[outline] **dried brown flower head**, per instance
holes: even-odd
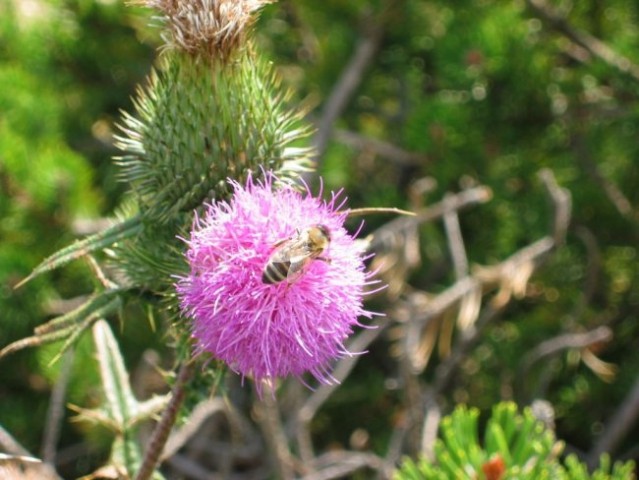
[[[162,13],[161,19],[167,28],[163,36],[167,48],[173,48],[182,50],[192,55],[206,58],[226,60],[244,43],[247,30],[251,27],[256,18],[256,12],[263,6],[276,0],[132,0],[132,3],[156,9]]]

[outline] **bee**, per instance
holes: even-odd
[[[296,234],[291,237],[279,241],[274,244],[275,249],[267,261],[262,274],[262,282],[266,284],[275,284],[285,280],[290,284],[296,282],[314,260],[319,260],[330,263],[330,259],[321,255],[328,249],[331,239],[329,228],[323,225],[315,224],[301,230],[296,230]]]

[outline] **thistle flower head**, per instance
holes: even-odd
[[[159,10],[163,15],[162,19],[166,25],[168,34],[163,37],[168,47],[180,49],[186,52],[211,58],[227,59],[243,42],[245,33],[255,20],[255,12],[266,4],[271,3],[275,0],[135,0],[133,2]]]
[[[349,353],[343,343],[358,323],[358,316],[370,317],[372,313],[364,310],[362,303],[366,286],[372,283],[363,263],[363,250],[343,227],[347,213],[337,211],[344,205],[339,193],[333,195],[329,201],[323,201],[307,192],[303,194],[288,186],[273,190],[275,178],[269,172],[261,183],[249,177],[244,186],[231,181],[234,192],[229,202],[211,204],[203,217],[195,220],[186,255],[191,274],[178,280],[177,289],[183,313],[193,321],[192,330],[198,352],[209,351],[243,376],[253,376],[259,389],[262,380],[271,381],[277,377],[296,376],[309,372],[321,382],[328,383],[334,380],[330,373],[330,361]],[[286,267],[269,281],[263,274],[268,263],[295,254],[287,250],[293,243],[303,244],[308,227],[321,226],[330,232],[330,241],[327,247],[307,258],[302,251],[300,258],[291,258],[291,265],[305,258],[299,272],[286,278]]]

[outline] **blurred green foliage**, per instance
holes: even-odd
[[[557,458],[564,446],[555,440],[553,433],[527,409],[519,414],[514,403],[503,402],[493,407],[491,416],[486,423],[484,433],[480,436],[478,430],[479,411],[461,406],[456,407],[452,414],[444,418],[441,425],[442,433],[434,448],[434,462],[423,458],[417,463],[407,458],[395,475],[395,480],[446,480],[455,478],[543,480],[621,480],[631,478],[634,466],[631,462],[617,463],[611,467],[609,458],[604,456],[599,467],[591,475],[573,454],[566,458],[565,468]]]
[[[4,345],[29,335],[52,311],[59,300],[89,293],[93,288],[86,266],[79,263],[37,280],[17,290],[12,287],[45,257],[77,238],[78,221],[95,219],[112,210],[122,189],[115,181],[115,170],[110,159],[115,152],[110,136],[119,109],[130,106],[129,98],[138,82],[143,81],[154,55],[153,48],[139,41],[140,27],[146,24],[140,13],[118,2],[52,1],[48,2],[3,2],[0,6],[0,312],[0,344]],[[60,368],[48,366],[56,352],[48,348],[23,352],[5,360],[0,377],[0,423],[16,435],[29,448],[37,451],[49,396],[48,391]],[[91,350],[81,346],[76,353],[80,359],[76,364],[69,400],[78,403],[86,402],[97,374],[90,368]]]
[[[555,405],[558,437],[577,449],[587,451],[636,380],[639,369],[639,259],[637,255],[639,185],[639,81],[606,63],[589,57],[537,17],[524,2],[408,0],[390,3],[380,50],[336,127],[388,142],[423,155],[423,161],[407,166],[333,140],[318,169],[330,189],[346,188],[352,206],[394,206],[413,209],[407,190],[416,179],[431,175],[438,184],[422,201],[427,204],[470,184],[486,184],[494,191],[494,200],[460,215],[469,260],[483,265],[497,262],[547,233],[553,212],[535,174],[548,166],[573,196],[573,218],[566,243],[531,283],[527,297],[511,305],[500,321],[490,326],[463,366],[444,401],[469,403],[485,411],[500,400],[516,398],[524,404],[539,394]],[[90,293],[94,279],[82,261],[41,277],[17,291],[12,287],[43,259],[79,236],[78,220],[109,215],[123,193],[110,157],[116,153],[111,140],[119,109],[132,110],[130,98],[149,70],[158,41],[146,14],[117,1],[57,0],[22,2],[16,0],[0,3],[0,347],[26,336],[52,312],[52,302]],[[258,43],[302,101],[318,106],[312,115],[316,120],[368,24],[376,22],[387,1],[281,1],[266,8],[256,27]],[[348,444],[351,431],[367,424],[375,451],[385,452],[401,401],[390,342],[381,341],[359,363],[351,377],[314,421],[320,445]],[[0,371],[0,422],[31,450],[37,451],[51,386],[60,366],[48,366],[56,348],[49,347],[4,358]],[[572,26],[597,36],[619,53],[639,64],[639,4],[625,0],[574,2],[567,12]],[[595,351],[601,358],[618,366],[617,375],[607,384],[571,351],[541,362],[528,372],[522,397],[517,384],[523,354],[554,335],[591,329],[604,323],[614,330],[614,340]],[[413,288],[438,292],[454,281],[441,226],[431,225],[420,230],[422,266],[410,276]],[[84,405],[95,403],[96,369],[88,339],[78,345],[69,402]],[[144,312],[134,310],[141,322],[128,322],[121,334],[125,358],[133,365],[148,345],[163,341],[148,328]],[[61,444],[66,447],[82,437],[78,427],[66,425]],[[636,432],[624,440],[620,453],[636,447],[639,437]],[[365,229],[371,231],[385,222],[385,217],[369,217]],[[422,380],[431,381],[437,359]]]
[[[549,232],[553,211],[535,173],[547,166],[573,195],[573,217],[566,244],[532,281],[526,298],[511,305],[503,319],[490,327],[450,389],[455,395],[448,400],[469,402],[485,410],[501,398],[516,398],[524,403],[541,394],[557,408],[559,436],[579,449],[588,450],[602,427],[633,386],[639,366],[639,323],[635,320],[639,298],[638,216],[639,152],[638,80],[576,47],[564,35],[539,19],[525,2],[475,1],[334,2],[318,7],[315,2],[302,0],[267,9],[258,30],[262,43],[302,98],[321,102],[314,115],[321,116],[323,102],[335,88],[336,81],[381,5],[391,5],[382,45],[356,94],[335,126],[424,154],[425,162],[409,167],[334,140],[319,168],[330,188],[345,187],[353,205],[411,207],[405,188],[423,175],[435,178],[438,187],[424,198],[425,204],[437,202],[445,193],[478,183],[488,185],[495,192],[492,202],[461,214],[462,230],[471,263],[493,264]],[[567,15],[571,26],[597,36],[618,53],[639,64],[639,5],[621,0],[602,3],[594,0],[572,4],[556,1],[549,4]],[[534,366],[524,381],[529,395],[520,397],[515,385],[523,355],[542,341],[565,332],[589,330],[604,323],[615,331],[612,343],[595,347],[599,357],[620,367],[613,381],[606,383],[572,353],[563,352]],[[431,292],[438,292],[455,281],[448,258],[440,226],[421,229],[422,267],[412,275],[411,286]],[[363,357],[354,375],[365,380],[369,369],[393,370],[383,354]],[[358,409],[393,402],[393,392],[372,390],[373,396],[354,403]],[[620,210],[610,186],[627,200],[629,208]],[[366,229],[370,232],[386,220],[369,216]],[[636,435],[626,439],[621,451],[631,449],[639,440]],[[388,428],[375,422],[373,436],[385,436]],[[349,409],[342,404],[343,422],[352,427]],[[343,389],[360,389],[352,377]],[[427,368],[426,381],[436,368]]]

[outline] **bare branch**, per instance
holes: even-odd
[[[612,330],[606,326],[601,326],[591,331],[582,333],[573,333],[563,334],[543,342],[525,355],[522,361],[522,368],[526,371],[535,363],[544,358],[555,354],[567,349],[584,348],[600,342],[609,342],[612,338]]]
[[[31,453],[25,448],[7,431],[0,425],[0,447],[5,451],[12,455],[31,457]]]
[[[545,0],[525,0],[530,8],[553,28],[584,49],[593,56],[601,60],[612,67],[632,77],[636,80],[639,80],[639,65],[634,64],[630,59],[621,55],[616,52],[604,42],[587,32],[575,28],[570,25],[565,17],[560,14]]]
[[[400,166],[414,166],[427,164],[430,160],[426,154],[417,153],[408,151],[390,143],[374,138],[364,136],[354,132],[339,129],[335,131],[335,139],[340,142],[353,148],[366,151],[371,151],[378,156],[386,159]]]
[[[314,416],[321,406],[330,396],[340,384],[350,373],[361,356],[354,353],[354,355],[342,357],[333,371],[333,376],[338,382],[329,385],[324,384],[314,391],[299,410],[296,417],[296,436],[302,460],[306,463],[312,456],[312,443],[310,439],[309,425]],[[351,340],[347,346],[348,350],[354,352],[362,352],[384,331],[388,323],[378,321],[369,328],[364,330],[359,333]]]
[[[556,248],[564,243],[571,216],[571,211],[572,203],[570,193],[564,188],[560,187],[557,183],[553,173],[550,169],[545,168],[539,171],[538,175],[546,188],[553,203],[554,209],[553,238]]]
[[[12,435],[8,432],[0,425],[0,447],[9,454],[0,454],[0,478],[5,479],[19,479],[36,478],[40,480],[61,480],[52,465],[42,462],[38,459],[31,456],[30,452],[14,439]]]
[[[492,197],[492,192],[490,188],[485,186],[478,186],[453,195],[449,199],[437,203],[417,212],[415,216],[397,218],[389,222],[374,232],[370,248],[374,251],[399,232],[413,228],[417,225],[429,222],[442,217],[448,212],[457,211],[472,205],[489,201]]]
[[[455,271],[456,279],[459,280],[468,275],[468,259],[466,253],[458,216],[456,211],[452,209],[448,206],[444,215],[444,224],[448,239],[448,243]],[[451,195],[449,194],[444,197],[444,204],[451,202]]]
[[[509,280],[526,264],[539,262],[550,252],[554,245],[553,240],[549,237],[545,237],[530,245],[521,249],[501,263],[488,267],[478,268],[475,275],[462,278],[450,287],[435,296],[418,312],[413,312],[411,323],[423,326],[433,318],[441,315],[455,305],[463,298],[479,288],[483,291],[490,290]]]
[[[64,353],[59,375],[51,394],[51,399],[48,407],[41,449],[41,455],[44,462],[52,465],[55,464],[55,460],[61,425],[64,416],[64,412],[66,393],[70,378],[72,369],[73,361],[75,357],[75,349],[72,347]]]
[[[379,22],[371,27],[359,41],[351,58],[344,69],[327,100],[317,127],[317,132],[313,141],[316,153],[316,163],[318,163],[324,154],[332,134],[334,123],[340,116],[350,101],[361,82],[365,71],[370,67],[379,49],[383,35],[383,24]]]
[[[615,452],[621,442],[632,429],[639,418],[639,379],[637,379],[632,389],[606,426],[605,430],[597,442],[588,455],[588,464],[592,467],[596,466],[602,453],[607,452],[611,454]]]
[[[453,285],[439,294],[424,301],[417,299],[414,303],[409,296],[407,311],[403,313],[404,320],[407,324],[403,339],[404,351],[411,364],[414,374],[424,370],[431,350],[424,350],[422,346],[424,335],[432,343],[434,335],[439,328],[435,321],[441,322],[455,310],[463,307],[462,301],[471,298],[473,294],[483,293],[500,288],[492,300],[480,313],[477,301],[472,307],[474,308],[473,319],[480,317],[472,324],[474,328],[466,328],[461,333],[451,355],[442,362],[437,369],[434,391],[436,395],[447,387],[462,359],[479,338],[479,334],[486,324],[499,315],[513,296],[524,296],[529,277],[543,262],[554,248],[563,243],[570,219],[570,196],[567,191],[558,186],[550,170],[540,171],[540,176],[547,188],[555,209],[553,231],[553,237],[547,236],[521,249],[500,263],[489,267],[477,267],[472,275],[461,278]],[[394,220],[411,220],[402,218]],[[416,304],[411,308],[411,302]],[[401,320],[402,312],[398,314]]]
[[[277,477],[283,480],[294,479],[293,467],[296,462],[288,446],[288,442],[280,418],[280,414],[276,397],[273,385],[268,382],[264,382],[265,391],[262,399],[257,403],[258,419],[264,433],[264,437],[269,445],[273,455]]]
[[[302,420],[311,420],[317,411],[335,389],[339,387],[339,382],[345,379],[352,370],[360,357],[357,353],[351,356],[346,356],[341,359],[334,370],[333,377],[338,381],[329,385],[323,384],[309,397],[307,401],[298,413],[298,418]],[[356,352],[362,352],[383,332],[388,323],[376,322],[375,324],[356,335],[349,343],[347,347],[349,351]]]
[[[581,314],[583,310],[591,301],[597,290],[597,286],[602,267],[602,255],[595,235],[591,230],[583,226],[579,226],[575,228],[575,235],[582,241],[586,248],[588,259],[587,267],[583,289],[583,293],[577,313]]]
[[[506,304],[497,304],[489,303],[482,311],[481,315],[475,323],[474,328],[466,330],[453,347],[451,355],[438,365],[436,369],[435,380],[433,386],[433,395],[438,395],[444,392],[450,385],[457,371],[463,360],[471,349],[479,340],[485,327],[495,319],[505,308]]]
[[[316,462],[320,467],[317,472],[302,477],[303,480],[329,480],[343,477],[358,470],[366,468],[380,471],[384,471],[386,466],[384,461],[379,457],[371,453],[362,452],[340,451],[335,452],[331,452],[319,457]],[[387,472],[386,477],[390,477],[391,472]]]
[[[221,480],[225,477],[221,475],[212,473],[206,468],[196,461],[185,455],[175,454],[167,458],[167,462],[181,474],[192,480]]]
[[[591,331],[580,333],[568,333],[557,336],[541,343],[523,356],[517,377],[518,379],[522,379],[528,378],[530,370],[536,363],[546,358],[557,354],[568,349],[581,349],[602,342],[609,342],[612,338],[612,330],[606,326],[601,326]]]
[[[604,176],[599,166],[592,157],[589,147],[587,148],[586,142],[582,135],[574,135],[572,139],[572,144],[579,162],[585,171],[602,190],[606,195],[612,204],[621,216],[634,222],[637,222],[638,218],[630,201],[616,184]]]
[[[441,418],[441,409],[435,398],[432,394],[428,394],[425,407],[426,413],[422,429],[422,439],[421,454],[427,459],[432,461],[435,457],[434,448],[440,422]]]
[[[189,439],[193,437],[201,427],[204,422],[213,415],[219,412],[226,413],[227,408],[225,402],[220,398],[214,398],[203,401],[195,407],[190,415],[187,423],[177,430],[172,432],[167,441],[161,456],[161,460],[165,460],[177,453],[179,449],[183,447]]]

